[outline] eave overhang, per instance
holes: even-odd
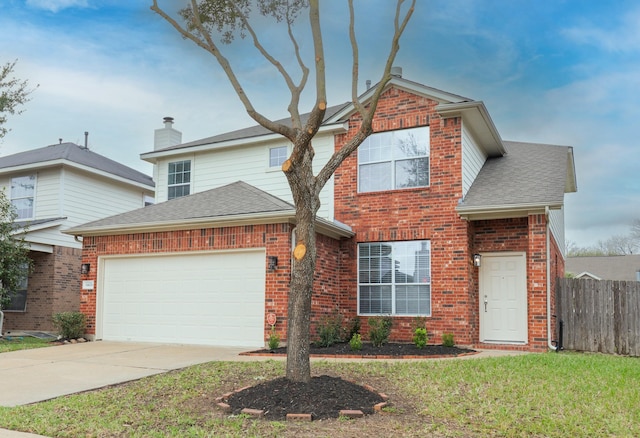
[[[289,141],[280,134],[274,133],[268,133],[263,135],[259,135],[252,137],[245,137],[231,140],[216,142],[205,142],[203,139],[201,145],[199,141],[191,142],[168,149],[140,154],[141,159],[150,163],[155,164],[159,158],[217,150],[232,148],[242,146],[247,146],[276,141]],[[348,130],[348,122],[341,122],[322,125],[318,130],[318,134],[322,134],[329,133],[333,134],[338,133],[346,133]]]
[[[68,167],[80,170],[128,185],[138,187],[151,193],[155,193],[155,189],[154,185],[150,185],[139,182],[108,172],[89,166],[81,164],[65,159],[55,159],[57,160],[52,160],[33,163],[10,167],[0,168],[0,176],[8,174],[40,170],[43,169],[59,167]]]
[[[489,220],[526,217],[530,215],[545,214],[549,210],[554,210],[561,209],[563,205],[562,203],[541,204],[537,203],[533,204],[495,205],[497,206],[482,206],[466,207],[460,205],[456,207],[456,211],[462,219],[470,221],[483,220]]]
[[[174,220],[162,222],[157,221],[128,224],[87,227],[79,226],[61,232],[71,235],[84,237],[156,232],[175,231],[180,230],[206,228],[218,228],[238,226],[283,223],[295,224],[295,211],[290,212],[271,212],[224,216],[220,217],[197,218],[184,220]],[[355,235],[348,227],[333,223],[325,219],[316,218],[316,229],[319,233],[335,239],[349,238]]]
[[[479,145],[485,150],[489,157],[497,157],[502,156],[507,152],[500,135],[488,112],[487,108],[482,101],[466,101],[468,102],[448,103],[442,103],[436,106],[436,110],[443,118],[457,117],[461,117],[465,126],[466,124],[479,141]]]

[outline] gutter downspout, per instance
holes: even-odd
[[[550,222],[549,217],[550,215],[548,206],[545,206],[546,228],[546,277],[547,286],[546,284],[547,292],[547,336],[548,348],[556,352],[557,347],[553,345],[551,326],[551,281],[550,276],[551,272],[550,265]]]

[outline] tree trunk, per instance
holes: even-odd
[[[315,208],[313,199],[307,199],[304,205],[296,204],[296,245],[299,249],[293,257],[292,278],[289,291],[288,304],[288,320],[286,377],[290,380],[298,382],[309,382],[311,377],[310,362],[309,356],[311,307],[314,275],[316,262]]]

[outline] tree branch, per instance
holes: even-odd
[[[399,41],[414,11],[416,0],[412,0],[410,7],[402,19],[402,5],[405,0],[398,0],[397,3],[394,22],[394,32],[389,53],[381,79],[378,83],[370,99],[368,108],[364,108],[358,97],[353,98],[353,104],[356,109],[360,108],[360,112],[362,119],[361,125],[356,133],[341,149],[335,152],[318,174],[316,178],[316,189],[318,194],[329,179],[346,158],[353,153],[372,131],[372,122],[379,99],[386,86],[391,78],[391,70],[397,54],[400,48]],[[357,43],[355,48],[353,53],[357,53]],[[352,7],[352,0],[350,0],[350,12]],[[351,44],[355,43],[354,37]]]
[[[214,56],[227,76],[234,90],[243,104],[249,116],[262,126],[272,131],[280,134],[292,141],[295,137],[295,131],[290,127],[280,124],[274,122],[255,110],[252,103],[246,94],[228,60],[221,52],[209,33],[201,23],[197,0],[191,0],[191,6],[193,14],[192,24],[201,37],[198,37],[182,26],[162,9],[158,5],[157,0],[154,0],[150,9],[159,15],[170,24],[185,38],[190,40]]]

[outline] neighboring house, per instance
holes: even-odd
[[[577,278],[586,278],[598,280],[640,281],[640,255],[620,255],[618,256],[598,256],[568,257],[566,263],[566,272],[572,274]]]
[[[542,351],[556,338],[549,328],[554,326],[552,293],[556,277],[564,275],[564,194],[577,191],[572,147],[502,141],[483,103],[409,81],[397,70],[380,99],[373,125],[374,133],[341,166],[321,194],[322,207],[318,215],[318,254],[311,317],[313,333],[324,317],[337,310],[347,319],[359,317],[365,340],[369,318],[384,315],[393,316],[392,340],[410,342],[416,318],[424,318],[432,342],[440,342],[442,333],[452,333],[457,344]],[[76,227],[67,232],[84,237],[83,262],[95,267],[83,279],[96,281],[96,291],[82,291],[82,310],[88,316],[90,334],[96,339],[258,346],[270,335],[272,315],[278,317],[274,328],[286,342],[287,299],[295,234],[295,218],[291,195],[280,165],[292,151],[286,139],[257,126],[185,144],[169,117],[157,132],[154,150],[140,157],[153,164],[158,204]],[[325,120],[313,142],[316,171],[356,131],[361,120],[351,104],[328,108]],[[365,102],[373,92],[372,88],[363,95]]]
[[[28,330],[43,331],[53,331],[52,314],[64,311],[78,311],[80,307],[82,241],[62,232],[67,228],[115,214],[139,208],[145,205],[145,199],[153,198],[154,184],[151,177],[73,143],[61,143],[0,158],[0,184],[16,209],[15,234],[23,235],[30,248],[29,255],[33,262],[33,268],[29,276],[24,279],[23,286],[14,297],[9,307],[5,310],[4,331]]]

